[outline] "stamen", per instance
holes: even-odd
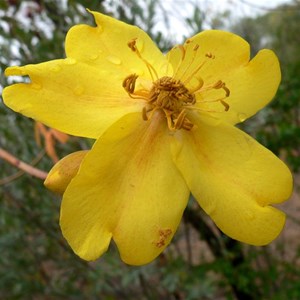
[[[197,74],[207,61],[203,61],[190,75],[183,83],[186,84],[188,82]],[[212,53],[208,52],[205,56],[209,58],[214,59],[215,57]],[[197,51],[198,48],[199,46],[197,44],[196,46],[198,46],[198,47],[194,47],[194,51],[195,49],[196,48]],[[200,88],[203,86],[198,87]]]
[[[123,88],[127,91],[128,94],[130,94],[134,93],[136,80],[138,77],[138,75],[134,74],[130,74],[132,75],[127,76],[124,80],[122,84]]]
[[[230,95],[230,90],[225,86],[225,82],[222,88],[223,88],[223,91],[224,89],[226,93],[226,97],[229,97]]]
[[[142,110],[142,117],[144,121],[151,120],[154,114],[157,110],[162,110],[167,118],[167,123],[170,130],[174,131],[182,128],[190,131],[193,127],[193,125],[187,118],[187,113],[185,108],[187,108],[195,104],[196,102],[195,96],[189,92],[187,88],[178,80],[165,76],[154,82],[151,90],[146,93],[141,91],[135,91],[135,84],[138,77],[136,74],[131,74],[124,79],[123,83],[123,87],[129,95],[131,97],[135,99],[139,98],[147,101],[147,105]]]
[[[217,89],[221,89],[221,88],[225,91],[226,95],[226,97],[229,97],[230,95],[230,91],[226,86],[226,84],[220,80],[212,86],[214,87],[212,88]]]
[[[220,100],[221,104],[225,107],[225,111],[228,111],[230,107],[228,103],[223,100]]]
[[[149,109],[150,115],[148,117],[149,120],[151,120],[155,112],[161,108],[159,107],[156,107],[152,108],[150,111]]]
[[[148,91],[146,90],[141,90],[135,91],[135,84],[138,77],[139,76],[135,74],[131,74],[124,79],[122,85],[125,90],[131,98],[136,99],[140,99],[147,100],[148,98]]]
[[[179,114],[175,122],[174,126],[175,130],[178,129],[182,128],[182,126],[186,117],[186,111],[184,108]]]
[[[228,111],[229,109],[229,104],[223,100],[227,97],[222,97],[224,98],[220,98],[212,100],[201,101],[201,103],[211,103],[220,102],[224,105],[225,109],[225,111]]]
[[[148,69],[149,73],[151,77],[152,81],[154,81],[158,79],[158,75],[155,69],[147,60],[143,58],[138,49],[136,45],[137,38],[135,38],[133,39],[127,43],[128,47],[135,53],[136,53],[139,58],[143,61]],[[155,76],[155,78],[154,79],[153,72]]]
[[[182,57],[181,58],[181,63],[185,58],[186,50],[185,49],[182,45],[178,45],[177,47],[181,50]]]
[[[210,51],[202,56],[204,60],[199,62],[199,56],[197,57],[200,46],[197,44],[192,44],[193,40],[187,40],[185,46],[179,45],[172,49],[178,49],[179,53],[177,51],[175,56],[181,55],[180,60],[172,77],[166,76],[159,78],[155,69],[147,60],[143,58],[137,46],[137,37],[128,42],[128,46],[143,62],[146,66],[152,79],[152,88],[149,90],[142,88],[136,91],[136,83],[138,78],[138,74],[131,74],[124,79],[122,86],[131,98],[136,99],[141,99],[146,101],[146,105],[142,108],[142,119],[145,121],[150,121],[156,112],[164,113],[167,121],[167,125],[170,131],[175,131],[181,129],[189,131],[194,128],[194,124],[190,121],[189,116],[192,116],[192,110],[209,113],[222,112],[211,109],[210,105],[205,105],[201,108],[193,106],[196,104],[196,94],[211,90],[218,90],[222,89],[225,93],[223,97],[216,99],[209,100],[210,94],[207,95],[202,102],[199,98],[199,104],[220,102],[226,112],[229,110],[230,106],[225,99],[230,96],[230,90],[221,79],[212,84],[204,85],[204,81],[198,73],[204,65],[210,59],[216,58]],[[185,61],[187,50],[190,51],[189,61]],[[170,54],[167,58],[168,68],[170,64]],[[191,81],[192,79],[188,90],[185,85]],[[195,65],[195,61],[198,61],[198,65]],[[193,69],[188,73],[190,68]],[[184,78],[183,82],[180,78]],[[181,65],[185,62],[184,66]]]
[[[215,89],[218,89],[222,87],[223,83],[221,80],[219,80],[214,84],[211,86]]]
[[[187,113],[186,114],[186,109],[184,109],[176,116],[178,117],[173,116],[176,114],[173,112],[169,112],[171,111],[164,110],[167,120],[168,127],[171,131],[175,131],[180,129],[184,129],[188,131],[190,131],[194,126],[194,124],[186,117]]]
[[[178,70],[185,58],[186,51],[184,47],[182,45],[178,45],[174,47],[173,48],[171,51],[177,48],[181,51],[181,58],[179,63],[178,63],[176,68],[174,72],[173,71],[175,77],[175,74],[177,74]],[[168,58],[168,64],[169,62],[169,56]]]
[[[200,111],[198,112],[213,113],[223,113],[224,111],[213,110],[204,108],[194,107],[190,107],[187,109],[191,110]],[[210,102],[211,101],[207,101],[205,102]],[[204,102],[200,102],[203,103],[204,103]]]
[[[193,55],[191,60],[181,75],[180,80],[184,77],[186,73],[192,64],[193,64],[196,57],[197,52],[199,48],[199,46],[200,45],[196,44],[193,49]],[[188,81],[186,80],[182,82],[185,84]],[[175,78],[177,74],[177,72],[174,75]],[[178,67],[177,71],[179,70],[179,69]],[[185,50],[186,52],[186,49]],[[183,63],[183,60],[182,61]]]
[[[206,91],[212,89],[223,89],[225,92],[225,97],[217,99],[204,101],[200,101],[203,103],[205,103],[220,102],[224,107],[226,112],[227,111],[228,111],[230,107],[230,106],[224,99],[230,96],[230,90],[226,87],[225,83],[220,80],[215,83],[215,84],[208,86],[203,89],[201,89],[197,92],[201,92]]]
[[[171,118],[172,113],[170,111],[163,109],[163,110],[165,114],[166,115],[168,128],[172,131],[174,131],[175,130],[173,125],[172,116]]]
[[[224,81],[218,80],[216,83],[202,87],[198,89],[194,89],[190,92],[195,93],[197,93],[202,92],[213,89],[223,89],[225,91],[226,95],[226,97],[229,97],[230,95],[230,91],[226,85]]]
[[[197,90],[198,91],[203,87],[204,83],[204,82],[202,78],[197,78],[196,76],[194,77],[198,82],[197,87],[196,85],[193,89],[189,89],[190,93],[194,94]],[[190,80],[192,79],[191,77]]]

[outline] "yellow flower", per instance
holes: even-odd
[[[104,253],[113,239],[119,250],[121,257],[126,263],[136,265],[148,263],[161,253],[168,244],[176,231],[191,192],[204,210],[224,233],[237,240],[254,245],[265,245],[277,237],[285,224],[285,215],[271,204],[280,203],[289,198],[292,188],[292,178],[289,170],[278,158],[248,135],[237,129],[234,125],[250,117],[267,104],[275,94],[281,78],[278,60],[271,50],[262,50],[249,62],[249,44],[238,36],[227,32],[212,30],[202,32],[189,39],[182,45],[174,47],[166,56],[160,52],[148,36],[142,30],[96,12],[91,12],[98,26],[77,25],[68,32],[66,40],[66,50],[67,58],[34,65],[7,68],[6,75],[29,75],[31,83],[18,83],[6,88],[3,93],[5,103],[14,110],[54,128],[69,134],[97,139],[91,151],[72,154],[56,165],[48,177],[46,184],[63,194],[60,222],[63,234],[74,251],[83,259],[94,260]]]

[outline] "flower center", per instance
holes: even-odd
[[[224,82],[220,80],[211,84],[205,85],[203,81],[198,75],[198,73],[206,62],[205,61],[198,65],[188,74],[187,72],[193,64],[199,47],[197,43],[193,48],[193,54],[191,60],[178,79],[172,77],[166,76],[159,78],[155,69],[147,60],[143,58],[136,45],[136,38],[128,42],[128,46],[143,62],[146,66],[152,79],[152,86],[149,90],[143,89],[135,90],[136,81],[139,75],[133,74],[126,77],[123,82],[123,87],[130,97],[134,99],[141,99],[147,102],[142,111],[142,116],[145,121],[150,120],[156,111],[160,110],[165,114],[168,126],[171,131],[180,129],[191,130],[195,125],[188,119],[188,110],[194,110],[212,112],[218,111],[204,110],[195,106],[196,102],[196,95],[213,89],[225,91],[225,96],[216,99],[202,100],[202,104],[217,102],[221,103],[226,112],[229,110],[229,104],[224,100],[230,96],[230,91]],[[174,77],[178,74],[179,68],[181,64],[185,59],[186,49],[182,46],[178,46],[182,53],[181,61],[174,73]],[[189,83],[193,78],[197,78],[199,84],[195,87],[189,89],[184,85]],[[215,59],[214,55],[206,52],[205,57],[208,59]],[[187,44],[192,43],[188,39]]]
[[[155,106],[172,111],[177,112],[181,111],[183,106],[186,104],[195,104],[196,100],[194,95],[189,92],[188,90],[180,81],[167,76],[164,76],[153,83],[152,89],[150,90],[149,97],[149,103]]]
[[[174,130],[181,129],[192,130],[193,124],[187,119],[185,106],[194,105],[196,101],[194,94],[191,94],[185,86],[181,82],[170,77],[165,76],[159,79],[154,82],[149,94],[148,108],[145,109],[146,116],[148,119],[147,113],[158,109],[162,109],[165,114],[167,118],[169,129]]]
[[[186,116],[186,107],[196,104],[196,100],[194,94],[190,93],[189,91],[180,80],[176,80],[171,77],[165,76],[154,81],[151,89],[147,94],[135,92],[135,82],[137,78],[137,74],[132,74],[125,79],[123,83],[124,88],[132,98],[141,98],[147,101],[146,105],[143,109],[142,114],[144,120],[150,120],[152,117],[155,111],[159,110],[163,111],[167,119],[169,129],[173,131],[179,129],[192,130],[193,125]]]

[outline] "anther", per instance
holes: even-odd
[[[216,82],[213,86],[214,89],[223,89],[225,92],[225,97],[229,97],[230,95],[230,90],[227,88],[225,83],[220,80]]]
[[[138,75],[134,74],[130,74],[132,75],[127,76],[124,80],[122,84],[123,87],[129,95],[134,93],[135,88],[135,84],[138,77]]]
[[[226,97],[229,97],[230,95],[230,90],[226,87],[225,82],[222,87],[223,89],[226,93]]]
[[[127,43],[127,44],[130,49],[143,61],[147,68],[151,77],[151,78],[153,82],[155,78],[158,79],[158,75],[154,67],[145,59],[142,56],[136,45],[137,39],[138,38],[134,38]],[[153,75],[154,73],[154,77]]]
[[[220,100],[221,103],[224,107],[226,112],[227,111],[228,111],[230,107],[228,103],[223,100]]]
[[[224,83],[220,80],[218,80],[213,86],[214,89],[218,89],[222,88],[223,84]]]
[[[134,52],[138,51],[137,50],[136,46],[136,42],[137,38],[135,38],[133,39],[127,43],[128,47]]]
[[[214,56],[211,52],[208,52],[204,55],[207,57],[213,59],[215,58],[215,54]]]

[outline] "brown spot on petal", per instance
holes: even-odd
[[[159,232],[159,237],[158,241],[154,243],[156,247],[160,248],[164,246],[165,246],[166,242],[166,241],[170,236],[172,234],[172,230],[168,228],[166,229],[159,229],[158,234]]]

